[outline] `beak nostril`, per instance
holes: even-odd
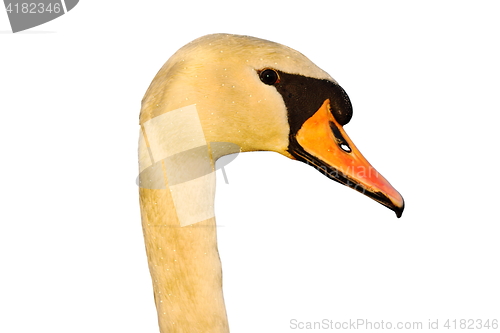
[[[350,153],[352,151],[348,144],[344,143],[342,143],[339,145],[342,150],[348,153]]]
[[[348,143],[344,137],[343,138],[342,134],[335,124],[336,123],[330,122],[330,127],[335,138],[335,140],[337,144],[343,151],[347,153],[351,153],[352,151]]]

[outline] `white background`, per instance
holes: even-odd
[[[297,332],[289,327],[291,318],[303,321],[366,319],[376,322],[421,321],[455,319],[500,319],[499,161],[500,65],[498,4],[493,1],[390,2],[290,1],[81,1],[69,14],[23,33],[11,34],[6,13],[0,9],[0,143],[1,147],[0,274],[0,332],[133,332],[158,332],[152,290],[142,236],[136,184],[137,164],[138,116],[142,97],[158,69],[179,47],[202,35],[219,32],[253,35],[294,47],[333,76],[349,94],[354,106],[354,117],[345,129],[370,162],[402,193],[407,205],[402,218],[368,198],[330,180],[308,166],[272,153],[246,153],[225,167],[230,185],[225,185],[219,171],[216,207],[226,303],[232,332]]]

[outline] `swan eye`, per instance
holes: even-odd
[[[271,85],[275,84],[278,81],[279,77],[277,72],[271,69],[266,69],[262,71],[259,73],[260,79],[264,84]]]

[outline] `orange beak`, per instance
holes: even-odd
[[[394,211],[399,219],[404,209],[404,201],[402,197],[381,174],[375,170],[359,151],[347,135],[342,127],[335,119],[330,108],[330,100],[326,99],[313,116],[306,120],[296,134],[296,140],[299,146],[293,151],[295,156],[323,172],[330,178],[356,190],[368,196]]]

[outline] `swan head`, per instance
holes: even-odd
[[[148,142],[178,141],[174,148],[160,148],[169,156],[201,146],[212,147],[209,159],[213,161],[221,156],[239,151],[274,151],[290,158],[304,162],[318,169],[328,177],[368,196],[394,211],[399,218],[404,208],[403,197],[368,163],[342,128],[352,118],[352,107],[348,95],[334,79],[299,52],[280,44],[247,36],[215,34],[199,38],[183,47],[170,58],[160,70],[151,84],[142,102],[140,121]],[[156,123],[154,133],[147,128],[164,115],[166,120]],[[165,138],[165,132],[170,132],[170,138]],[[229,143],[217,145],[213,143]]]

